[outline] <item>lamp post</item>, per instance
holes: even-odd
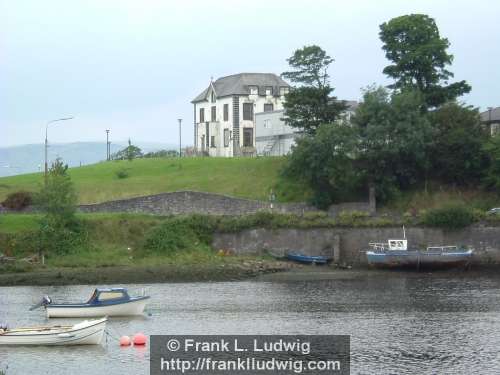
[[[182,153],[181,142],[182,138],[181,131],[181,127],[182,119],[179,118],[178,120],[179,124],[179,157],[182,157]]]
[[[106,139],[107,137],[106,145],[107,149],[106,147],[107,159],[105,160],[109,161],[110,159],[110,149],[109,138],[109,134],[110,130],[108,129],[106,129]]]
[[[492,119],[492,115],[491,117],[492,113],[493,107],[488,107],[489,117],[488,125],[490,130],[490,135],[493,136],[493,130],[491,121]]]
[[[72,117],[67,117],[65,118],[61,118],[53,120],[50,121],[46,123],[45,145],[45,164],[44,162],[45,167],[44,178],[45,184],[47,184],[48,166],[47,156],[48,152],[48,126],[51,124],[56,122],[70,120],[74,118]]]

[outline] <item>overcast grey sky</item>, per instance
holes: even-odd
[[[189,101],[208,85],[210,78],[242,72],[281,72],[287,69],[286,59],[296,49],[308,44],[318,44],[336,60],[329,71],[336,95],[343,99],[360,99],[360,89],[372,83],[388,84],[381,70],[387,64],[378,38],[379,24],[396,16],[412,13],[425,13],[436,19],[442,35],[450,40],[455,60],[451,68],[456,80],[466,79],[472,86],[472,93],[462,98],[468,103],[483,108],[500,105],[500,0],[416,0],[412,1],[390,0],[326,1],[258,0],[245,1],[229,0],[198,1],[180,0],[0,0],[0,146],[43,142],[45,121],[73,114],[74,120],[54,126],[48,134],[51,142],[105,140],[105,129],[110,127],[113,141],[130,138],[134,141],[177,142],[177,118],[184,118],[183,139],[191,145],[193,109]]]

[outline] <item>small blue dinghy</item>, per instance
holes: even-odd
[[[286,256],[287,259],[301,263],[308,264],[326,264],[331,261],[331,258],[323,256],[311,256],[298,253],[288,253]]]

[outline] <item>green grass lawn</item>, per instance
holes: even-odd
[[[286,159],[275,157],[261,157],[257,158],[174,158],[140,159],[132,161],[120,161],[104,162],[92,165],[70,169],[70,174],[78,193],[80,204],[96,203],[124,198],[183,190],[191,190],[216,193],[251,199],[267,200],[272,188],[276,193],[279,202],[303,201],[308,193],[300,184],[285,180],[279,173]],[[21,190],[36,191],[43,181],[43,175],[39,173],[0,178],[0,202],[10,193]],[[121,179],[117,177],[117,172],[124,169],[130,177]]]

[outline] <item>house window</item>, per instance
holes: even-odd
[[[264,106],[264,112],[270,112],[274,110],[274,107],[272,103],[265,103]]]
[[[216,118],[216,106],[212,106],[211,109],[211,121],[213,122],[217,121]]]
[[[280,96],[282,96],[286,95],[289,91],[288,87],[280,87]]]
[[[211,102],[214,103],[215,103],[216,99],[216,97],[214,91],[212,91],[211,94]]]
[[[199,121],[200,123],[205,122],[204,115],[204,108],[200,108],[199,113]]]
[[[269,96],[273,94],[273,90],[271,86],[267,86],[265,89],[265,92],[266,96]]]
[[[253,120],[253,103],[243,103],[243,120]]]
[[[229,121],[228,116],[229,118],[229,106],[228,104],[224,104],[223,109],[223,121]]]
[[[253,128],[244,128],[243,131],[243,147],[253,147]]]
[[[250,94],[253,95],[258,95],[258,87],[256,86],[250,86]]]
[[[264,126],[264,128],[269,129],[271,126],[271,121],[269,119],[265,119],[263,124]]]
[[[224,129],[224,147],[229,147],[229,143],[230,139],[229,129],[225,128],[227,129]]]
[[[210,146],[211,148],[215,148],[216,147],[215,144],[215,136],[211,136],[210,139]]]

